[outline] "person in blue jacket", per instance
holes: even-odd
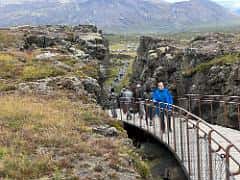
[[[163,117],[167,116],[168,124],[168,128],[170,132],[171,130],[171,115],[173,100],[173,98],[171,94],[167,88],[165,88],[163,82],[158,82],[157,87],[158,85],[158,87],[154,89],[152,95],[152,99],[154,103],[156,108],[155,109],[155,115],[157,115],[160,117],[161,121],[161,129],[164,133],[165,131],[165,118]]]

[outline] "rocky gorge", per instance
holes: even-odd
[[[240,56],[240,36],[236,33],[209,33],[197,36],[190,40],[179,40],[167,38],[159,38],[146,36],[140,37],[140,44],[138,50],[138,54],[133,66],[132,83],[139,81],[143,83],[146,89],[154,87],[157,81],[163,81],[171,91],[175,97],[180,97],[186,94],[224,95],[239,96],[240,94],[239,84],[240,74],[239,75],[240,68],[239,64]],[[232,127],[238,127],[238,123],[232,120],[237,117],[236,112],[230,114],[229,120],[227,126]],[[214,107],[214,117],[221,116],[221,105]],[[216,124],[223,124],[222,120],[218,120]],[[193,111],[197,111],[197,106],[193,107]]]

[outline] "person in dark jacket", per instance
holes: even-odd
[[[160,117],[161,121],[161,128],[164,133],[165,131],[165,122],[164,117],[167,116],[168,124],[168,128],[170,132],[171,130],[171,113],[173,101],[173,98],[171,94],[167,88],[165,88],[163,82],[159,82],[158,85],[158,87],[154,90],[152,95],[152,99],[156,107],[155,110],[155,115],[157,115]]]
[[[110,107],[112,116],[113,118],[117,118],[117,111],[116,110],[118,106],[118,98],[113,87],[112,89],[111,87],[109,99],[110,103]]]
[[[142,120],[145,113],[144,102],[145,104],[144,94],[144,90],[142,86],[140,85],[142,84],[137,84],[134,92],[134,97],[137,107],[137,111],[139,114],[139,118]]]
[[[152,92],[151,88],[147,88],[145,92],[144,91],[145,106],[145,120],[147,125],[149,125],[148,121],[149,123],[148,119],[150,119],[150,126],[152,126],[153,114],[153,109],[151,99],[152,101]]]
[[[125,88],[121,91],[120,99],[121,103],[121,107],[122,109],[124,114],[127,114],[127,120],[131,120],[132,118],[131,112],[132,106],[133,97],[133,93],[130,89],[130,88],[127,87]]]

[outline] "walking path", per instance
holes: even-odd
[[[171,119],[172,132],[167,130],[163,133],[160,126],[160,119],[155,117],[153,126],[148,126],[145,120],[141,120],[138,116],[138,114],[133,115],[132,120],[128,120],[125,114],[121,113],[121,109],[117,110],[118,114],[118,119],[143,129],[147,131],[156,137],[162,142],[168,146],[170,150],[175,153],[185,168],[191,179],[196,180],[212,180],[210,179],[219,180],[223,179],[230,180],[240,180],[240,174],[236,175],[233,173],[239,173],[240,167],[240,131],[235,130],[216,125],[211,125],[205,121],[197,122],[194,115],[190,116],[189,114],[183,113],[181,114],[182,110],[180,107],[174,106],[181,109],[176,109]],[[211,146],[211,154],[210,152],[210,148]]]

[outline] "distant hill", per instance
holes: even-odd
[[[45,24],[93,24],[98,26],[108,32],[124,32],[128,31],[137,32],[143,32],[147,31],[160,32],[184,31],[190,28],[204,26],[210,26],[217,23],[222,25],[230,24],[238,19],[238,17],[234,15],[228,10],[217,4],[209,0],[192,0],[184,2],[173,3],[169,3],[163,0],[30,0],[20,3],[8,3],[0,6],[0,27],[7,26],[30,24],[34,25]]]

